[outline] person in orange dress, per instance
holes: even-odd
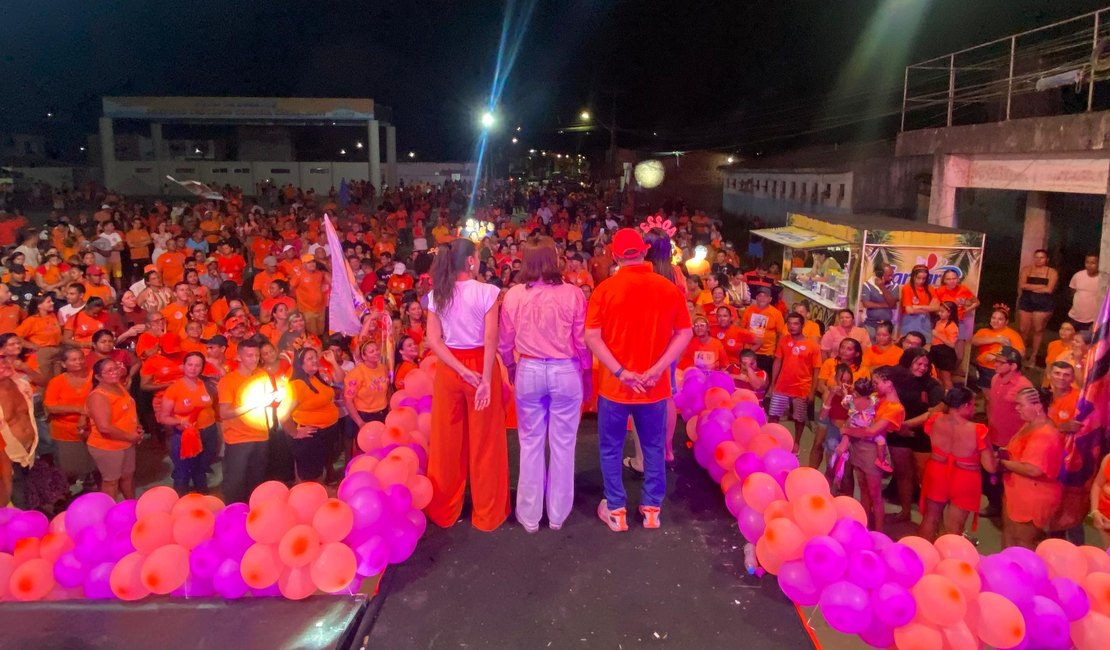
[[[134,499],[135,448],[143,440],[143,430],[139,423],[136,403],[126,387],[120,383],[124,373],[123,365],[111,359],[101,359],[92,367],[96,385],[90,392],[86,402],[90,425],[90,431],[87,442],[89,451],[101,475],[101,491],[115,499],[121,494],[126,499]]]
[[[219,441],[214,409],[215,401],[201,376],[205,363],[205,356],[198,352],[185,353],[182,364],[182,377],[168,386],[164,391],[158,415],[159,422],[170,430],[169,441],[170,458],[173,465],[172,476],[174,489],[181,495],[188,493],[191,488],[202,494],[208,493],[207,472],[212,460],[217,456]],[[201,449],[194,449],[198,441]]]
[[[88,415],[86,409],[86,401],[92,389],[92,376],[86,365],[86,356],[80,349],[66,347],[60,356],[64,372],[56,376],[48,382],[43,397],[43,405],[50,427],[50,434],[56,445],[58,465],[70,483],[90,474],[95,468],[85,441],[88,431]]]
[[[898,365],[904,350],[894,342],[893,334],[894,326],[888,321],[881,321],[874,326],[875,336],[872,344],[864,348],[863,366],[870,371],[882,366],[891,366]]]
[[[1065,440],[1047,414],[1052,394],[1042,389],[1030,387],[1019,391],[1016,406],[1019,415],[1026,423],[999,453],[1000,464],[1003,471],[1004,497],[1002,547],[1019,546],[1034,549],[1045,536],[1045,530],[1056,513],[1063,497],[1063,487],[1057,478],[1063,462]]]
[[[298,482],[323,482],[329,452],[339,439],[339,412],[336,402],[336,390],[320,376],[321,355],[316,349],[305,347],[294,356],[292,379],[289,384],[292,407],[287,418],[283,423],[284,432],[289,436]]]
[[[925,422],[924,431],[931,439],[932,450],[924,468],[920,507],[922,518],[917,535],[927,540],[934,541],[943,520],[944,533],[962,535],[969,515],[973,517],[972,531],[976,529],[982,494],[982,478],[980,467],[992,473],[996,471],[996,460],[990,444],[986,425],[970,421],[976,410],[974,392],[962,385],[947,390],[944,400],[948,412],[934,414]]]

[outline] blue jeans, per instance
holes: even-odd
[[[598,402],[598,428],[600,459],[605,496],[609,510],[625,507],[627,499],[622,477],[624,444],[627,433],[627,418],[632,417],[643,453],[644,478],[640,506],[658,506],[662,504],[666,488],[666,472],[664,451],[666,414],[666,400],[649,403],[626,404],[612,401],[599,395]]]
[[[175,489],[182,491],[188,491],[190,487],[203,493],[207,493],[208,489],[207,471],[217,455],[220,442],[217,426],[214,424],[199,431],[203,449],[197,456],[184,459],[180,457],[181,435],[182,428],[173,426],[169,440],[169,454],[173,467],[171,474]]]

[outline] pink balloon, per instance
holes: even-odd
[[[763,514],[745,505],[741,509],[737,516],[738,525],[741,532],[748,541],[754,543],[760,539],[765,531],[766,525]]]
[[[308,565],[318,557],[321,547],[320,536],[314,528],[305,524],[300,524],[291,528],[282,538],[277,548],[279,558],[284,565],[291,567],[300,567]]]
[[[867,523],[867,514],[860,502],[849,496],[841,495],[833,498],[833,502],[836,510],[838,519],[851,519],[856,521],[866,527]]]
[[[321,484],[309,481],[295,485],[289,492],[287,502],[296,514],[297,522],[301,524],[310,524],[316,512],[328,499],[327,489]]]
[[[820,599],[822,590],[819,583],[814,580],[812,573],[801,560],[793,560],[782,564],[778,577],[778,583],[784,594],[792,601],[798,605],[807,607],[816,605]]]
[[[931,573],[941,558],[936,548],[929,542],[921,537],[913,536],[907,536],[900,539],[899,542],[914,551],[922,561],[925,574]]]
[[[182,586],[189,574],[189,551],[183,546],[175,544],[170,544],[157,549],[144,559],[140,571],[140,578],[144,587],[153,594],[164,595],[168,594]]]
[[[166,486],[155,486],[142,494],[138,499],[136,507],[136,515],[140,519],[149,514],[154,513],[161,513],[170,514],[179,497],[173,488]]]
[[[947,534],[939,537],[933,544],[941,560],[952,559],[962,560],[973,567],[977,566],[980,559],[980,554],[974,545],[963,535]]]
[[[324,546],[318,558],[312,563],[310,573],[313,584],[322,591],[329,593],[337,593],[345,590],[355,578],[358,563],[354,552],[347,546],[341,543],[331,543]]]
[[[780,449],[788,451],[793,451],[794,443],[793,435],[781,424],[773,423],[768,423],[761,426],[761,433],[768,435],[775,441]]]
[[[788,474],[785,487],[786,496],[791,502],[810,494],[819,494],[831,497],[831,491],[827,480],[821,472],[813,468],[807,467],[799,467]]]
[[[1048,538],[1041,542],[1036,549],[1036,554],[1044,561],[1048,568],[1050,578],[1064,577],[1080,583],[1087,572],[1087,562],[1082,552],[1072,543],[1062,539]]]
[[[733,441],[745,449],[756,436],[760,434],[760,425],[754,418],[742,412],[737,414],[737,417],[730,426]],[[742,406],[738,405],[733,410],[734,414]]]
[[[277,582],[282,595],[286,598],[292,600],[302,600],[312,595],[317,590],[311,578],[310,567],[305,567],[291,567],[284,570]]]
[[[433,489],[431,481],[425,476],[421,475],[416,475],[410,483],[409,488],[412,498],[412,507],[418,510],[423,510],[430,502],[433,495]]]
[[[259,485],[253,490],[248,503],[252,510],[260,504],[265,501],[277,500],[283,502],[287,500],[290,490],[285,484],[278,481],[268,481]]]
[[[803,560],[810,575],[815,576],[819,584],[823,585],[838,581],[843,578],[848,566],[848,556],[843,546],[833,538],[826,536],[820,536],[809,540],[806,544],[803,551]]]
[[[768,474],[761,472],[756,472],[746,477],[742,483],[742,491],[745,502],[758,512],[763,512],[772,501],[786,498],[777,482]]]

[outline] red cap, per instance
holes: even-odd
[[[102,275],[103,271],[100,267],[95,265],[90,265],[87,270],[87,275]]]
[[[247,324],[247,322],[244,318],[237,316],[233,316],[225,320],[224,327],[224,332],[229,332],[233,329],[238,326]]]
[[[628,259],[641,256],[646,252],[648,248],[639,232],[630,228],[622,228],[615,233],[612,240],[611,248],[613,256],[618,259]]]
[[[181,339],[179,335],[168,331],[159,338],[159,346],[163,354],[176,354],[182,351],[181,348]]]

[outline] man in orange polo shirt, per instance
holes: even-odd
[[[111,286],[107,284],[104,271],[98,266],[89,266],[86,273],[86,279],[84,283],[86,299],[94,297],[99,297],[107,304],[112,304],[114,301],[113,297],[114,293]]]
[[[269,386],[266,372],[258,368],[260,349],[257,339],[249,339],[242,342],[237,351],[238,367],[225,375],[217,382],[218,414],[223,426],[224,448],[222,493],[226,502],[246,502],[254,488],[265,480],[269,447],[269,433],[266,416],[260,409],[269,409],[269,404],[277,402],[263,399]],[[255,395],[255,388],[260,389],[256,396],[261,399],[244,399],[249,395]],[[280,400],[280,394],[273,394],[273,400]],[[269,416],[277,420],[276,409]],[[267,382],[263,387],[260,382]]]
[[[672,282],[657,274],[643,260],[648,247],[638,231],[626,228],[614,234],[611,250],[620,267],[617,273],[598,286],[589,303],[586,320],[585,340],[600,364],[598,391],[598,435],[605,496],[598,506],[598,516],[615,532],[627,531],[626,495],[622,478],[622,458],[628,418],[632,416],[643,451],[645,476],[639,509],[646,528],[659,528],[660,509],[666,490],[665,452],[667,401],[672,395],[668,372],[692,338],[691,323],[684,297]]]
[[[771,377],[772,395],[768,411],[768,422],[778,422],[783,416],[790,416],[795,425],[794,454],[798,454],[800,438],[807,421],[809,405],[813,400],[821,360],[820,345],[801,334],[806,319],[799,314],[791,313],[786,316],[787,336],[781,338],[777,344]]]
[[[174,301],[161,310],[162,315],[166,318],[166,330],[179,336],[184,336],[184,331],[188,318],[189,309],[193,300],[192,288],[186,282],[178,282],[174,287]]]
[[[716,325],[710,328],[711,335],[721,342],[725,349],[727,357],[721,361],[721,369],[725,369],[731,366],[738,370],[740,364],[740,354],[743,350],[748,349],[754,344],[755,339],[751,332],[740,328],[733,324],[733,312],[731,307],[723,305],[716,309]]]

